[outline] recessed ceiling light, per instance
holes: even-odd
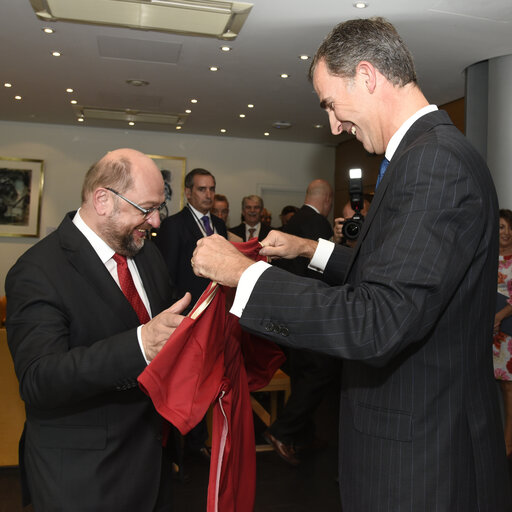
[[[304,54],[305,55],[300,55],[299,58],[301,60],[307,60],[311,58],[309,56]]]
[[[76,119],[78,120],[76,121],[80,122],[84,122],[84,118],[82,117],[80,117]]]
[[[56,57],[60,57],[61,55],[61,53],[57,51],[53,51],[52,54],[52,56]]]
[[[8,88],[12,87],[12,84],[10,83],[4,83],[4,87]]]
[[[367,8],[370,5],[364,2],[356,2],[356,3],[352,5],[356,8],[361,9]]]
[[[218,67],[214,66],[211,66],[210,69],[210,71],[218,71]]]
[[[283,73],[279,76],[282,78],[289,78],[289,75],[285,73]]]
[[[17,95],[13,98],[17,100],[21,100],[23,98],[21,96]]]
[[[226,129],[220,129],[221,134],[222,133],[226,133]]]
[[[232,48],[228,46],[224,46],[220,47],[221,51],[226,52],[228,52],[232,50]]]
[[[271,134],[269,132],[265,132],[264,135],[264,136],[268,136]]]
[[[42,29],[44,33],[49,34],[53,34],[55,32],[54,29],[47,27],[45,27]]]
[[[245,118],[247,116],[244,114],[239,114],[240,119],[241,118]]]
[[[180,126],[176,126],[176,130],[180,130],[183,128]]]
[[[134,126],[135,124],[135,122],[131,121],[127,124],[129,124],[129,126]]]
[[[71,88],[67,88],[66,91],[68,93],[72,93],[75,91]]]
[[[193,102],[194,104],[198,102],[198,100],[196,99],[192,99],[190,100],[192,104]]]
[[[71,100],[70,103],[73,104],[77,104],[78,103],[77,100]]]
[[[254,106],[255,105],[251,104],[246,105],[249,107],[247,108],[254,108]]]
[[[190,114],[192,111],[190,109],[186,109],[185,112],[185,113]]]

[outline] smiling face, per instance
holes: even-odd
[[[359,63],[354,78],[345,78],[333,75],[329,71],[324,60],[320,60],[315,69],[313,77],[313,84],[322,106],[328,114],[331,130],[334,135],[340,134],[344,131],[353,134],[363,145],[366,151],[373,153],[383,153],[386,146],[379,135],[378,117],[376,113],[376,107],[372,93],[368,88],[368,83],[373,78],[369,75],[373,71],[368,63]]]
[[[249,226],[253,226],[260,222],[260,217],[262,209],[261,203],[258,200],[246,198],[242,209],[242,213],[245,223],[249,225]]]
[[[158,228],[160,224],[159,211],[155,211],[145,219],[144,214],[135,207],[106,189],[112,201],[112,207],[102,223],[101,236],[109,246],[117,252],[128,257],[133,257],[142,249],[148,232],[153,228]],[[165,200],[164,183],[160,172],[151,159],[136,154],[131,159],[131,172],[133,183],[122,195],[131,201],[146,209],[158,206]]]

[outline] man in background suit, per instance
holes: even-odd
[[[244,242],[256,237],[261,241],[267,236],[271,229],[268,225],[261,223],[261,213],[263,209],[263,200],[260,196],[254,195],[250,195],[242,198],[242,216],[243,222],[229,231],[241,238]]]
[[[185,193],[188,203],[181,211],[165,219],[160,226],[155,242],[162,254],[173,282],[180,293],[190,292],[192,298],[190,308],[194,305],[208,285],[210,280],[195,276],[190,263],[192,255],[198,240],[211,234],[216,233],[226,238],[227,234],[226,226],[222,220],[211,213],[214,202],[216,184],[214,176],[206,169],[197,168],[190,171],[185,178]],[[186,435],[186,443],[188,451],[209,458],[209,451],[205,445],[208,435],[206,423],[204,419]]]
[[[372,511],[503,511],[512,509],[510,486],[493,370],[492,331],[496,293],[498,238],[498,209],[495,188],[484,160],[444,113],[428,103],[417,84],[412,57],[393,26],[381,18],[350,20],[337,26],[319,48],[311,66],[310,77],[335,134],[345,131],[354,134],[367,151],[386,155],[389,164],[379,184],[355,248],[298,238],[274,230],[265,241],[261,255],[292,258],[299,255],[309,258],[311,266],[323,272],[324,282],[297,277],[261,262],[254,264],[215,238],[199,244],[192,262],[197,273],[229,286],[238,286],[232,311],[240,316],[242,327],[285,345],[312,349],[342,358],[339,469],[340,493],[343,512]]]
[[[110,152],[89,169],[83,184],[81,209],[68,214],[57,229],[26,252],[10,270],[6,279],[8,340],[26,409],[26,424],[20,447],[20,462],[26,501],[32,501],[35,511],[59,510],[65,512],[168,511],[170,506],[170,462],[162,453],[163,423],[149,399],[137,386],[137,377],[160,350],[183,318],[180,314],[190,300],[189,295],[170,307],[175,295],[160,254],[153,245],[145,242],[146,232],[159,226],[159,210],[164,204],[164,183],[160,172],[150,158],[130,148]],[[123,292],[126,282],[135,285],[138,315]]]
[[[286,368],[290,375],[291,385],[291,394],[284,408],[279,414],[277,419],[263,435],[267,442],[273,446],[277,454],[291,465],[298,465],[301,461],[301,455],[313,446],[315,430],[314,414],[329,388],[339,376],[340,359],[324,354],[307,350],[288,348]],[[283,228],[283,232],[314,240],[321,238],[330,239],[334,232],[327,218],[332,208],[333,194],[331,185],[325,180],[315,179],[308,185],[304,205],[300,208]],[[321,274],[308,268],[309,261],[301,256],[291,260],[281,259],[274,262],[281,268],[300,276],[321,279]]]

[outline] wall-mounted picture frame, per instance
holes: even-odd
[[[44,160],[6,157],[0,157],[0,236],[7,237],[39,237],[41,205],[44,181]]]
[[[179,157],[159,155],[147,155],[153,160],[162,173],[165,183],[166,195],[167,211],[161,212],[161,219],[174,214],[180,211],[184,205],[184,184],[186,168],[186,157]]]

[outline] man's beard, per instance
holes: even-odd
[[[138,242],[134,239],[133,232],[134,229],[140,229],[140,226],[129,230],[123,231],[115,220],[116,212],[113,213],[104,229],[103,236],[104,239],[107,244],[118,253],[127,257],[132,258],[141,250],[144,245],[145,239],[141,238]]]

